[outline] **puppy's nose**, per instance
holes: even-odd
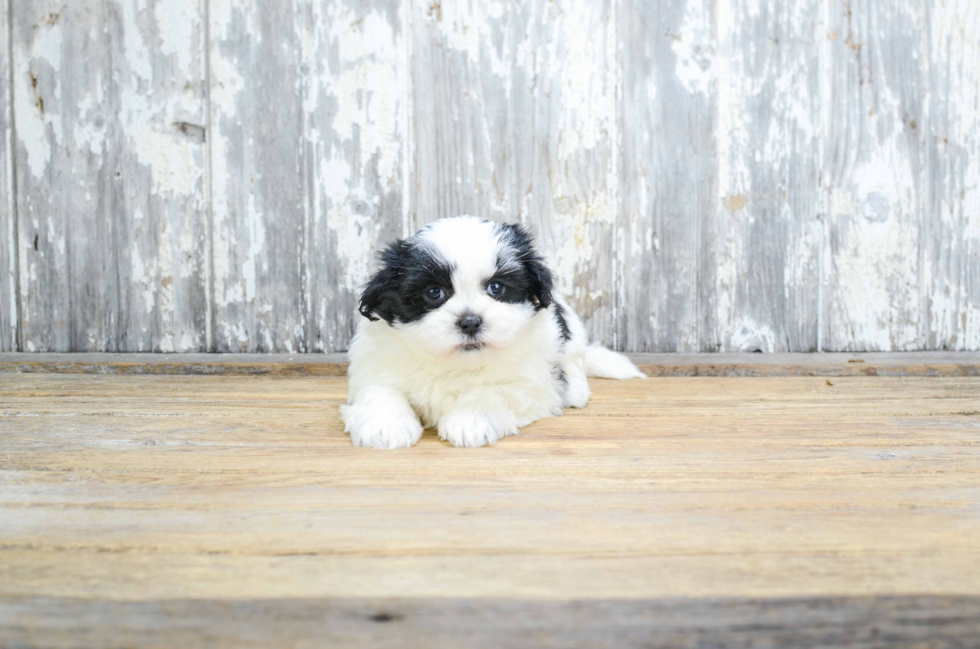
[[[482,324],[482,319],[478,316],[472,314],[468,314],[461,317],[456,324],[462,332],[469,336],[474,336],[479,330]]]

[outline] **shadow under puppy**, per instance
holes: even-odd
[[[492,443],[543,417],[560,415],[565,407],[585,407],[591,394],[586,376],[622,379],[645,377],[625,356],[595,345],[589,347],[583,323],[554,292],[552,274],[534,248],[528,232],[522,226],[497,223],[471,216],[457,216],[430,223],[410,238],[392,243],[381,255],[382,265],[362,292],[359,310],[363,316],[349,350],[349,400],[340,413],[354,445],[386,449],[412,446],[420,439],[424,427],[437,429],[440,437],[456,446],[477,447]]]

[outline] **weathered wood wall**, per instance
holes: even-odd
[[[442,216],[466,212],[530,225],[555,263],[560,283],[598,340],[631,351],[753,351],[980,349],[980,4],[972,0],[656,0],[417,0],[0,0],[0,351],[334,351],[346,348],[354,325],[356,292],[370,273],[377,246]]]
[[[3,241],[0,245],[0,352],[17,349],[16,333],[18,312],[16,292],[16,264],[15,257],[17,250],[13,199],[12,156],[11,152],[12,136],[12,115],[10,101],[11,72],[10,67],[10,46],[9,39],[11,32],[8,23],[10,16],[9,0],[0,0],[0,196],[0,237]]]

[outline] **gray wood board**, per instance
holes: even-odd
[[[112,175],[107,144],[109,80],[105,74],[110,54],[107,40],[101,37],[109,30],[101,2],[77,3],[62,16],[62,4],[51,0],[13,4],[13,92],[16,134],[15,154],[20,263],[20,290],[21,348],[27,351],[82,350],[107,350],[109,334],[106,322],[111,279],[105,268],[106,213],[111,195],[106,174]]]
[[[266,3],[226,0],[211,4],[210,35],[214,237],[214,350],[280,352],[346,349],[355,324],[357,291],[369,276],[375,246],[403,234],[402,124],[404,120],[403,14],[394,0],[364,7],[363,3],[323,0]]]
[[[13,5],[13,90],[16,130],[17,212],[19,235],[22,350],[192,351],[206,349],[205,318],[207,297],[204,265],[206,245],[204,43],[203,2],[188,0],[175,9],[160,0],[140,4],[132,0],[60,2],[44,0]]]
[[[881,3],[865,0],[830,5],[826,28],[829,53],[825,73],[827,123],[823,167],[828,193],[825,307],[823,347],[827,351],[915,349],[921,347],[921,313],[919,305],[922,275],[922,203],[924,196],[923,96],[927,95],[920,63],[928,59],[923,47],[923,5],[918,3]]]
[[[658,4],[632,0],[624,0],[620,8],[620,35],[623,72],[621,208],[619,218],[620,254],[619,341],[627,350],[688,352],[701,351],[699,290],[712,296],[713,271],[700,263],[703,228],[717,208],[716,83],[712,66],[718,62],[713,32],[713,1],[691,0]]]
[[[11,80],[9,29],[10,8],[9,0],[0,0],[0,151],[0,352],[17,350],[17,330],[19,317],[16,290],[17,273],[16,266],[17,254],[12,152],[13,124],[10,98]]]
[[[224,0],[210,4],[209,31],[213,235],[214,349],[218,351],[307,351],[308,279],[306,268],[309,241],[307,197],[310,193],[304,112],[303,26],[307,16],[301,2],[256,3],[245,0]]]
[[[923,291],[920,304],[923,336],[919,346],[934,349],[980,349],[980,45],[976,36],[980,31],[980,5],[970,1],[940,0],[926,3],[926,26],[929,96],[926,128],[926,198],[923,212],[922,241],[925,248],[923,256]]]
[[[821,126],[820,57],[815,55],[826,36],[820,26],[822,3],[818,0],[717,3],[720,53],[710,61],[717,68],[718,208],[707,212],[702,222],[701,351],[814,351],[818,349],[821,224],[820,198],[818,145]]]
[[[409,43],[408,6],[398,0],[378,0],[367,5],[356,0],[317,0],[312,6],[310,47],[304,67],[309,71],[307,147],[311,178],[309,231],[310,323],[308,346],[309,351],[334,351],[347,349],[359,316],[356,307],[360,289],[374,269],[376,250],[404,235],[409,192],[406,165],[409,161],[410,130],[409,72],[406,53]]]

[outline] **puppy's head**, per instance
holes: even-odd
[[[435,355],[470,355],[511,346],[538,310],[548,307],[552,300],[552,275],[532,246],[530,235],[521,226],[496,223],[470,216],[458,216],[437,221],[425,227],[412,237],[394,243],[381,253],[381,268],[372,278],[362,294],[359,312],[371,320],[383,320],[398,331],[414,346]]]

